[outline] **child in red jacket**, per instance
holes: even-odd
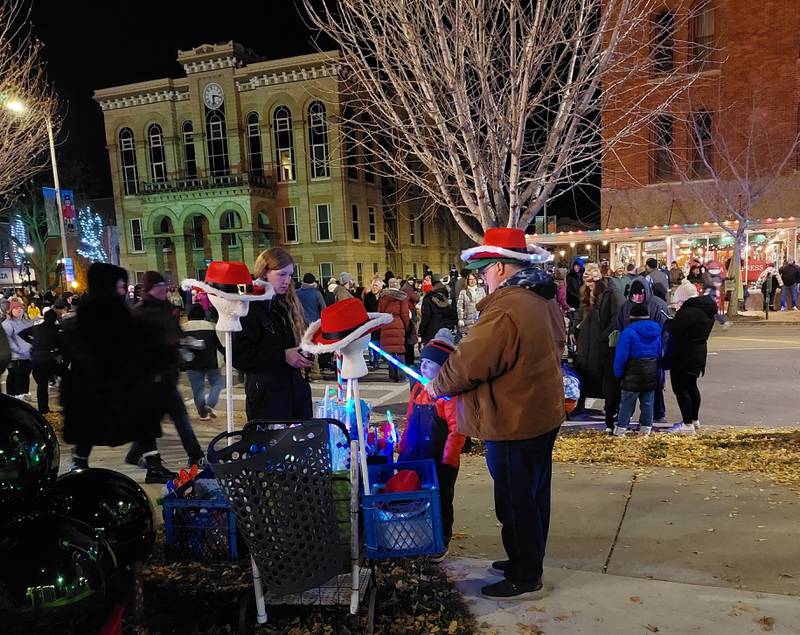
[[[452,533],[454,515],[453,508],[454,490],[459,468],[461,451],[465,442],[465,436],[456,431],[456,399],[432,399],[419,382],[412,389],[408,406],[405,430],[399,446],[399,461],[432,459],[436,461],[442,516],[445,552],[432,560],[439,562],[445,558]],[[446,329],[440,329],[435,336],[421,351],[420,373],[428,380],[435,379],[454,347],[451,332]]]

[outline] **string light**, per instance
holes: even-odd
[[[80,239],[80,244],[77,253],[93,262],[105,262],[108,258],[102,243],[103,224],[102,219],[98,213],[94,211],[88,206],[79,210],[78,217],[78,227]]]
[[[23,264],[23,255],[16,250],[20,248],[24,249],[29,243],[27,231],[25,226],[22,220],[19,216],[15,216],[10,228],[10,233],[15,246],[11,251],[13,260],[16,266],[19,266]]]

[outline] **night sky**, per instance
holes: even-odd
[[[62,110],[65,120],[59,140],[59,164],[63,187],[82,188],[78,184],[67,181],[80,179],[88,196],[111,196],[111,183],[105,144],[102,111],[91,97],[95,89],[165,77],[181,77],[184,71],[177,62],[177,51],[193,48],[201,44],[233,40],[268,58],[277,58],[313,52],[315,48],[299,10],[290,2],[248,2],[229,0],[219,3],[132,0],[74,0],[58,2],[50,0],[34,0],[32,15],[34,34],[45,44],[44,53],[49,76],[64,104]]]
[[[62,187],[76,189],[76,194],[90,197],[111,196],[111,181],[105,144],[102,111],[92,98],[93,91],[100,88],[167,77],[183,77],[183,70],[177,62],[177,51],[190,49],[202,44],[234,40],[264,57],[274,59],[313,52],[316,48],[313,38],[320,36],[306,25],[300,0],[269,0],[260,2],[233,0],[218,3],[139,0],[72,0],[68,2],[51,0],[33,0],[32,16],[34,33],[43,43],[49,76],[63,102],[62,113],[65,120],[59,139],[59,166]],[[580,218],[585,221],[599,219],[597,189],[581,188],[558,198],[549,208],[549,213]],[[330,42],[322,42],[322,48],[332,48]]]

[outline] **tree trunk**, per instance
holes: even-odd
[[[734,246],[734,252],[731,261],[731,266],[727,277],[735,282],[732,286],[730,301],[727,310],[727,317],[732,318],[738,316],[738,305],[740,298],[740,290],[742,287],[741,275],[742,276],[741,262],[742,242],[743,237],[737,234]]]

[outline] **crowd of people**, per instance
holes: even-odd
[[[630,423],[637,401],[639,405],[639,433],[649,435],[654,424],[669,426],[664,399],[665,371],[669,371],[671,385],[680,409],[681,421],[669,427],[671,431],[688,434],[700,429],[699,412],[701,398],[697,380],[705,371],[707,344],[715,319],[725,329],[731,324],[724,317],[724,272],[721,264],[714,261],[704,264],[693,260],[687,275],[674,261],[668,270],[662,269],[655,259],[649,259],[639,270],[633,263],[613,270],[605,263],[599,265],[576,259],[570,271],[565,273],[562,266],[555,274],[560,307],[570,325],[574,367],[581,379],[581,394],[573,417],[579,417],[588,398],[603,398],[605,423],[608,432],[621,437],[630,431]]]

